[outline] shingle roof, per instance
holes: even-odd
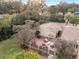
[[[40,25],[39,29],[40,31],[40,35],[47,37],[55,37],[57,32],[60,30],[62,30],[63,25],[61,23],[59,26],[59,23],[54,23],[50,22],[52,23],[47,23]],[[61,26],[60,27],[60,25],[61,25]]]
[[[50,22],[52,23],[46,23],[41,25],[40,27],[41,35],[46,36],[48,36],[50,33],[51,35],[51,36],[55,36],[58,31],[61,30],[62,30],[62,32],[61,39],[66,40],[79,40],[79,24],[78,26],[74,26],[71,24],[66,25],[63,23],[56,23]],[[51,25],[50,26],[50,24],[51,24]],[[50,27],[52,28],[49,28]],[[50,36],[49,36],[49,37],[50,37]]]
[[[61,38],[65,40],[71,40],[69,41],[74,40],[72,41],[76,40],[75,41],[78,40],[79,40],[79,27],[71,26],[65,26],[62,34]]]

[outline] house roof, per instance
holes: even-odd
[[[47,23],[43,24],[39,27],[40,33],[40,35],[47,37],[56,37],[56,33],[60,30],[62,31],[61,39],[66,40],[72,40],[70,41],[75,40],[75,41],[79,40],[79,24],[78,26],[74,26],[71,24],[65,25],[65,23],[56,23],[50,22],[52,23]]]
[[[52,23],[47,23],[40,25],[39,29],[40,33],[41,36],[48,37],[55,37],[57,32],[60,30],[62,30],[63,26],[61,23],[59,26],[59,23],[54,23],[50,22]],[[61,25],[61,26],[60,27],[60,25]]]
[[[61,39],[66,40],[74,41],[79,40],[79,27],[71,26],[65,26],[62,34]]]

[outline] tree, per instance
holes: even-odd
[[[61,2],[57,5],[59,12],[63,12],[64,15],[65,13],[65,12],[69,11],[74,12],[75,8],[79,6],[79,5],[78,5],[74,3],[70,3],[72,4],[65,2]]]
[[[64,19],[66,24],[70,23],[70,22],[73,18],[73,16],[71,12],[67,12],[66,14],[65,12]]]
[[[62,12],[64,14],[66,12],[67,12],[68,3],[64,2],[60,2],[57,7],[58,7],[59,12]]]
[[[76,10],[76,6],[74,4],[70,4],[68,7],[67,11],[72,12],[72,13]]]
[[[35,10],[27,10],[21,13],[15,17],[13,18],[13,22],[11,22],[15,25],[20,25],[24,24],[25,20],[33,20],[37,22],[40,20],[40,16],[38,12]]]
[[[26,3],[23,7],[23,11],[27,10],[28,6]]]
[[[6,13],[12,14],[13,13],[18,13],[22,11],[22,8],[21,7],[23,6],[21,2],[0,2],[0,12],[1,14]]]
[[[50,20],[50,16],[51,16],[50,12],[46,11],[44,12],[40,15],[40,19],[39,22],[42,23],[49,22]]]
[[[21,40],[19,40],[22,48],[25,48],[28,47],[30,41],[34,38],[35,38],[35,33],[37,29],[37,27],[40,25],[36,25],[38,24],[31,20],[26,20],[25,23],[27,24],[23,25],[19,26],[19,25],[15,27],[14,28],[14,32],[16,32],[18,40],[19,39]],[[25,46],[26,46],[27,47],[25,47]]]
[[[58,7],[56,6],[50,6],[48,9],[48,11],[52,14],[56,14],[58,11]]]
[[[20,13],[22,10],[22,6],[23,6],[21,2],[7,2],[7,7],[9,11],[7,12],[12,13]]]

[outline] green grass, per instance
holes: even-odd
[[[16,52],[16,53],[22,51],[18,44],[17,40],[15,39],[10,39],[12,40],[8,40],[1,42],[0,43],[0,59],[8,59],[6,58],[10,56],[8,55],[10,55]]]
[[[15,53],[13,52],[17,52],[21,51],[21,48],[20,48],[16,39],[9,39],[7,40],[6,40],[2,42],[0,42],[0,59],[7,59],[7,57],[11,54]],[[11,18],[17,15],[15,14],[16,15],[12,14],[14,15],[4,14],[0,14],[4,17],[1,19],[0,20],[0,28],[5,27],[9,27],[12,20]]]

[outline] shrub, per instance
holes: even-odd
[[[79,17],[73,17],[73,18],[70,22],[70,23],[75,24],[79,24]]]
[[[50,21],[62,23],[66,22],[64,20],[64,16],[62,15],[55,14],[51,14]]]
[[[38,13],[35,11],[29,10],[27,10],[23,12],[18,15],[12,19],[12,21],[13,19],[12,24],[16,25],[20,25],[24,24],[24,21],[27,20],[32,20],[37,21],[41,18],[38,17],[40,17]]]
[[[12,19],[16,14],[11,15],[7,14],[2,14],[1,17],[3,18],[0,18],[0,25],[1,23],[0,27],[7,27],[11,26]]]
[[[11,27],[4,27],[6,28],[2,28],[0,32],[0,38],[5,39],[7,39],[13,34],[12,29]]]
[[[14,25],[18,25],[23,24],[26,19],[25,15],[23,13],[21,14],[20,14],[12,18],[12,24]]]
[[[2,16],[4,17],[0,19],[0,38],[3,39],[7,39],[8,38],[13,34],[12,30],[11,21],[13,20],[11,20],[14,15],[3,14]]]
[[[50,21],[50,18],[51,14],[47,11],[45,11],[45,13],[44,11],[40,17],[42,19],[39,21],[47,22],[45,21]]]
[[[29,51],[27,52],[23,52],[15,53],[9,56],[8,59],[39,59],[40,57],[40,55],[38,53]]]
[[[73,58],[74,59],[73,55],[74,56],[76,56],[75,48],[76,42],[74,41],[70,41],[62,40],[61,43],[62,43],[60,51],[58,55],[60,58],[61,59],[66,59],[64,58],[68,59],[68,58],[72,59]]]

